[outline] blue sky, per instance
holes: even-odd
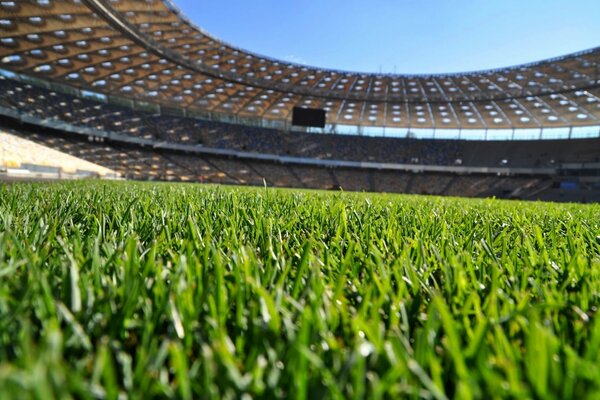
[[[174,0],[176,5],[194,22],[210,33],[228,42],[257,53],[319,67],[368,72],[427,73],[459,72],[508,66],[557,56],[600,45],[600,0],[337,0]]]

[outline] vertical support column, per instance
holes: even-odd
[[[572,139],[572,131],[573,127],[571,126],[570,125],[569,130],[568,139]]]

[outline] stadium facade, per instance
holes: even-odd
[[[298,65],[254,54],[221,41],[193,24],[168,0],[15,0],[0,2],[0,67],[2,71],[0,109],[4,128],[103,165],[109,165],[127,177],[142,179],[163,179],[364,190],[571,200],[595,200],[600,188],[600,47],[548,60],[508,68],[456,74],[421,75],[373,74],[331,70]],[[317,108],[326,111],[326,128],[300,128],[291,126],[293,107]]]

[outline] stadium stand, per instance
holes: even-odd
[[[39,129],[27,130],[20,124],[13,132],[58,150],[109,168],[127,179],[217,183],[317,189],[334,189],[460,196],[542,199],[549,192],[552,199],[560,201],[591,201],[597,197],[598,187],[592,183],[583,186],[577,191],[561,189],[555,178],[547,175],[535,177],[457,174],[414,170],[410,172],[372,169],[310,166],[291,161],[285,164],[226,156],[220,157],[188,153],[185,149],[197,146],[243,152],[258,155],[269,154],[287,157],[293,156],[311,160],[398,162],[416,166],[423,165],[454,166],[459,158],[463,167],[492,167],[510,163],[511,167],[535,168],[575,164],[578,174],[585,170],[584,165],[594,166],[598,161],[599,141],[594,139],[570,141],[566,148],[563,140],[504,142],[407,139],[314,134],[282,131],[145,112],[63,94],[4,78],[0,82],[5,90],[0,97],[0,106],[45,121],[67,122],[74,127],[84,127],[120,133],[126,137],[148,140],[154,144],[171,143],[182,145],[184,151],[162,151],[129,143],[105,142],[104,138],[81,135],[42,134]],[[592,168],[582,177],[589,180],[596,170]],[[4,125],[11,125],[5,117]]]
[[[254,160],[240,160],[225,156],[194,155],[179,151],[146,148],[108,141],[99,143],[85,139],[82,135],[39,128],[32,132],[26,125],[22,125],[10,134],[22,137],[96,164],[107,166],[127,179],[252,185],[276,187],[299,187],[309,189],[387,192],[480,197],[496,196],[505,198],[534,199],[545,198],[538,188],[545,183],[545,189],[550,190],[552,198],[557,201],[573,200],[574,192],[565,197],[565,191],[553,188],[553,179],[549,177],[536,177],[496,176],[487,174],[463,175],[437,173],[418,173],[402,171],[370,171],[354,168],[330,168],[297,164],[287,164]],[[586,196],[585,201],[594,201],[595,192],[582,189],[577,195]]]
[[[430,194],[589,201],[598,197],[600,174],[600,47],[520,66],[459,74],[423,75],[361,74],[296,65],[246,52],[223,42],[190,23],[170,1],[145,1],[143,13],[135,1],[92,0],[83,2],[1,2],[3,17],[0,33],[0,125],[21,136],[113,170],[128,179],[180,181]],[[291,129],[291,110],[297,106],[326,110],[326,128],[314,131]],[[523,137],[518,131],[526,131],[526,137],[548,140],[486,140],[503,136],[510,139]],[[423,138],[414,132],[431,129],[432,137]],[[450,131],[476,140],[456,140]],[[472,135],[480,129],[484,137]]]
[[[564,146],[564,140],[494,141],[481,141],[426,139],[407,139],[300,133],[203,120],[195,118],[178,117],[134,110],[92,100],[78,98],[0,77],[0,105],[45,119],[65,121],[76,125],[115,132],[159,142],[169,142],[260,153],[323,159],[355,161],[369,161],[426,165],[456,165],[457,161],[466,166],[499,166],[506,163],[514,167],[533,167],[554,166],[561,163],[591,163],[600,162],[600,139],[582,139],[570,141],[568,146]]]
[[[0,131],[0,165],[1,179],[12,179],[16,177],[31,178],[69,178],[73,179],[77,178],[90,177],[117,178],[118,176],[114,171],[54,149],[33,142],[6,132]]]

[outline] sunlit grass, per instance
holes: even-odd
[[[600,207],[407,196],[242,189],[189,185],[111,183],[69,183],[52,185],[25,184],[0,187],[0,399],[11,398],[195,398],[288,397],[299,398],[527,398],[560,399],[600,398],[600,319],[597,315],[600,289]]]

